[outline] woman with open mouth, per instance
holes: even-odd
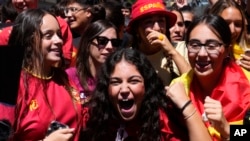
[[[182,141],[186,140],[199,141],[209,141],[211,138],[202,121],[202,118],[197,113],[193,105],[190,101],[185,91],[184,86],[180,82],[168,88],[166,88],[168,92],[166,93],[162,80],[157,75],[153,67],[145,55],[136,50],[129,48],[122,48],[110,55],[104,63],[97,81],[96,88],[88,104],[84,110],[84,119],[85,126],[81,134],[80,140],[89,141],[173,141]],[[174,114],[168,111],[175,106],[175,112],[179,113],[179,117],[173,117]],[[180,117],[185,125],[181,125],[178,120]],[[171,100],[169,99],[171,95]]]

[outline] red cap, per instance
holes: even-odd
[[[177,19],[176,15],[173,13],[167,10],[165,5],[164,4],[162,0],[137,0],[132,6],[132,13],[131,11],[130,21],[127,27],[127,30],[130,34],[132,29],[132,27],[135,22],[143,18],[153,14],[158,14],[165,15],[167,20],[168,25],[169,28],[173,26],[175,23]]]

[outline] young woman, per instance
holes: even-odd
[[[185,33],[185,29],[186,29],[183,16],[180,10],[176,9],[174,9],[170,11],[175,14],[177,17],[176,23],[169,29],[170,33],[170,40],[174,45],[174,43],[177,44],[179,42],[184,40]]]
[[[94,22],[87,27],[84,33],[81,38],[78,51],[76,58],[76,66],[70,68],[66,70],[70,78],[72,78],[77,86],[80,93],[81,93],[81,97],[82,103],[85,103],[87,99],[89,99],[91,95],[91,93],[95,87],[97,75],[99,71],[101,66],[109,55],[117,49],[120,45],[120,41],[118,38],[118,30],[113,24],[106,20],[99,20],[95,22]]]
[[[249,74],[250,67],[249,63],[250,59],[250,55],[244,54],[247,49],[248,51],[248,43],[246,40],[245,36],[247,31],[246,28],[245,24],[246,20],[245,13],[243,12],[241,7],[233,0],[220,0],[213,5],[209,11],[210,14],[217,14],[227,21],[228,25],[229,25],[232,36],[231,37],[231,41],[233,45],[232,49],[232,53],[230,54],[242,68],[249,80],[250,78],[250,72]]]
[[[231,44],[231,33],[227,22],[219,16],[215,15],[206,15],[194,21],[187,30],[186,39],[189,61],[193,69],[188,73],[173,81],[183,81],[186,85],[186,89],[191,100],[195,106],[199,114],[203,115],[205,123],[210,133],[214,140],[229,140],[230,135],[229,124],[241,124],[245,114],[250,105],[250,87],[249,82],[242,70],[229,55]]]
[[[168,113],[168,105],[172,104],[167,98],[165,94],[164,86],[161,80],[157,75],[154,68],[144,54],[136,50],[129,48],[123,48],[113,53],[104,63],[99,76],[96,87],[88,106],[84,118],[87,121],[86,126],[81,136],[82,140],[89,141],[109,141],[113,140],[118,141],[179,141],[184,140],[201,141],[209,141],[211,139],[202,121],[201,117],[196,113],[193,105],[188,101],[189,105],[185,104],[189,99],[185,92],[183,85],[177,84],[168,88],[167,95],[171,98],[178,108],[182,109],[180,113],[179,109],[174,109],[180,114],[180,118],[185,119],[186,127],[179,126],[180,124],[175,120],[171,120],[168,123],[168,116],[173,113]],[[180,130],[176,130],[178,126]]]
[[[14,124],[14,131],[13,140],[59,140],[61,141],[66,140],[78,140],[78,131],[80,130],[81,120],[81,107],[79,94],[68,78],[66,73],[63,69],[64,61],[62,55],[62,48],[63,44],[62,37],[58,21],[54,16],[43,10],[39,9],[30,9],[19,14],[17,18],[9,39],[9,45],[24,48],[24,55],[22,64],[22,68],[19,85],[18,96],[16,106],[16,116]],[[57,130],[49,135],[46,135],[48,129],[52,121],[57,121],[70,128]]]

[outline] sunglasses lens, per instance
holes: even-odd
[[[103,47],[104,45],[104,48],[107,44],[109,40],[110,39],[108,39],[105,37],[97,37],[97,39],[98,45]]]
[[[99,48],[105,48],[105,47],[108,43],[110,40],[112,45],[114,47],[119,47],[120,43],[120,40],[118,39],[109,39],[105,37],[96,37],[98,44]]]

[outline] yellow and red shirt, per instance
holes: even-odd
[[[231,124],[243,124],[243,119],[246,112],[250,107],[250,86],[249,82],[241,68],[236,63],[231,61],[223,68],[219,81],[216,87],[215,87],[210,95],[210,97],[221,102],[223,108],[224,114],[227,120]],[[184,74],[180,77],[172,81],[173,84],[176,81],[181,81],[185,84],[186,90],[196,108],[198,112],[202,115],[204,111],[203,107],[205,96],[202,91],[199,87],[198,83],[199,83],[192,71]],[[220,140],[220,133],[213,128],[209,123],[205,123],[210,133],[214,140]]]

